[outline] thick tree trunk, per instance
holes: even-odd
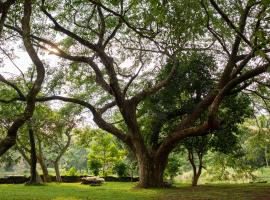
[[[33,131],[31,127],[29,127],[29,138],[31,149],[31,153],[30,170],[31,174],[29,182],[31,184],[38,183],[37,176],[36,166],[37,162],[36,150],[35,143],[34,135]]]
[[[62,181],[59,168],[59,162],[57,161],[58,162],[54,162],[54,166],[56,175],[56,181],[58,182],[62,182]]]
[[[165,168],[167,164],[167,156],[163,159],[159,159],[149,158],[149,157],[145,155],[142,155],[138,157],[139,165],[139,187],[147,188],[154,187],[162,187],[166,186],[164,184],[163,177]]]

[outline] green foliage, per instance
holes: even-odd
[[[62,167],[66,168],[64,169],[70,169],[68,168],[75,167],[81,174],[83,171],[87,171],[88,166],[87,165],[88,154],[88,150],[77,145],[73,143],[70,147],[65,154],[62,159]]]
[[[77,176],[78,174],[78,173],[75,167],[71,167],[66,173],[67,176]]]
[[[270,147],[269,124],[269,116],[265,116],[263,115],[256,118],[258,119],[248,120],[241,126],[242,134],[241,141],[242,139],[243,158],[242,158],[246,164],[247,165],[254,169],[265,166],[269,166],[270,153],[269,152]]]
[[[83,146],[88,146],[89,151],[88,158],[88,166],[90,165],[92,161],[98,161],[102,166],[101,165],[102,171],[102,175],[105,176],[112,171],[113,166],[114,164],[123,160],[126,154],[126,150],[120,147],[117,142],[113,136],[99,129],[84,129],[84,130],[77,132],[77,133],[79,137],[79,144]]]
[[[175,153],[174,153],[170,154],[170,155],[168,159],[168,164],[165,171],[165,174],[170,177],[171,180],[173,180],[173,178],[179,174],[180,166],[180,156]]]
[[[140,111],[143,115],[139,121],[141,123],[145,139],[148,144],[158,143],[157,141],[153,141],[153,136],[159,131],[159,141],[175,128],[175,125],[179,123],[183,114],[191,112],[194,107],[213,86],[214,82],[212,77],[215,69],[215,64],[212,58],[204,54],[195,53],[183,58],[177,65],[174,75],[164,89],[161,90],[144,101]],[[158,76],[157,81],[163,80],[168,76],[173,66],[169,61],[166,66],[164,66]]]
[[[96,176],[98,176],[100,171],[100,169],[102,166],[102,164],[100,160],[92,159],[90,160],[88,160],[88,167],[92,173]]]
[[[123,162],[119,162],[115,164],[113,168],[113,171],[117,173],[116,174],[119,176],[117,177],[123,177],[127,175],[127,169],[128,169],[127,165]]]
[[[15,149],[13,149],[7,152],[2,156],[0,158],[0,168],[4,169],[6,171],[14,171],[14,165],[18,164],[21,158],[19,154],[17,154],[19,153],[13,150]]]
[[[208,173],[211,177],[210,181],[233,181],[246,180],[250,180],[254,178],[254,176],[252,173],[255,169],[245,161],[245,154],[239,150],[237,151],[229,154],[225,154],[221,152],[218,152],[210,153],[207,163],[211,163],[210,164],[207,169]]]
[[[218,151],[222,152],[226,154],[231,153],[236,150],[239,146],[239,135],[243,133],[239,129],[239,125],[244,122],[244,120],[251,116],[253,111],[250,105],[251,103],[249,98],[243,93],[238,93],[240,94],[230,96],[225,99],[221,106],[219,114],[221,119],[223,120],[219,128],[213,133],[214,135],[210,143],[214,151]]]
[[[142,107],[143,117],[139,118],[142,125],[145,139],[149,144],[156,145],[165,137],[169,134],[182,119],[181,115],[191,112],[196,104],[201,101],[211,88],[216,85],[214,76],[216,68],[213,58],[204,54],[195,53],[183,58],[178,64],[175,72],[168,85],[164,88],[144,101]],[[252,110],[250,107],[250,99],[240,92],[239,94],[231,95],[226,98],[220,107],[218,115],[222,121],[219,129],[213,132],[209,132],[204,136],[191,137],[182,141],[180,145],[187,149],[189,153],[192,153],[193,161],[196,166],[203,165],[204,169],[207,163],[203,163],[203,158],[209,150],[222,152],[228,154],[239,149],[238,129],[238,125],[243,122],[245,118],[250,117]],[[173,177],[179,172],[179,159],[173,157],[169,159],[168,166],[166,170],[167,174]],[[158,76],[158,80],[164,80],[171,71],[172,65],[169,61]],[[195,124],[197,125],[203,123],[207,117],[207,110]],[[180,157],[186,151],[180,148],[180,152],[173,152]],[[200,159],[202,163],[199,163]]]

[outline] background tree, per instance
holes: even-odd
[[[117,144],[114,140],[113,136],[107,134],[101,131],[97,130],[92,130],[94,135],[90,144],[87,144],[91,147],[89,152],[88,157],[89,166],[94,170],[93,173],[95,173],[96,169],[101,163],[102,174],[103,176],[107,176],[108,171],[113,169],[113,163],[117,163],[121,161],[126,153],[124,149],[120,150],[122,149],[117,148]]]
[[[68,105],[62,108],[58,111],[54,111],[50,109],[47,105],[38,105],[35,111],[31,121],[32,126],[31,127],[32,131],[35,136],[35,140],[37,144],[37,158],[43,172],[43,176],[44,182],[49,182],[51,178],[50,178],[48,170],[48,166],[51,165],[55,168],[56,180],[61,183],[61,178],[60,174],[59,165],[60,160],[70,145],[72,136],[71,133],[72,130],[76,125],[74,116],[72,116],[73,110],[72,112],[73,106]],[[25,128],[27,129],[21,131],[19,136],[17,138],[17,143],[16,147],[25,159],[29,162],[30,161],[31,149],[28,144],[29,142],[29,138],[27,133],[29,129]],[[65,113],[67,109],[69,112]]]

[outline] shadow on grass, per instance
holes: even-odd
[[[212,185],[208,185],[201,185],[196,187],[186,186],[179,186],[178,188],[172,189],[171,188],[169,192],[165,192],[156,199],[160,200],[218,200],[216,199],[225,200],[263,200],[270,200],[270,184],[218,184]]]

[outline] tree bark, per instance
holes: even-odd
[[[61,158],[67,150],[70,145],[71,141],[72,135],[70,134],[75,125],[75,123],[71,122],[71,124],[67,129],[65,132],[65,136],[66,135],[68,139],[66,144],[65,145],[61,150],[59,154],[56,159],[55,159],[53,163],[54,163],[54,165],[56,176],[56,181],[58,182],[62,182],[62,181],[59,168],[59,162]]]
[[[165,168],[167,164],[167,161],[168,157],[166,156],[165,155],[163,159],[159,159],[147,156],[146,154],[142,154],[138,156],[139,166],[139,178],[140,176],[139,185],[137,186],[144,188],[163,187],[165,186],[164,183],[163,177]]]
[[[8,12],[10,8],[12,5],[13,4],[15,3],[15,0],[8,0],[3,3],[4,2],[0,1],[0,13],[1,14],[0,21],[0,36],[1,36],[5,21],[8,16]]]
[[[43,173],[43,181],[46,182],[51,182],[51,179],[49,175],[45,160],[44,159],[43,153],[42,151],[41,140],[40,142],[39,138],[37,138],[38,140],[39,149],[39,153],[38,157],[37,157]]]
[[[59,162],[57,161],[58,162],[54,162],[54,167],[56,175],[56,181],[58,182],[62,182],[62,179],[60,173],[59,166]]]
[[[202,165],[201,167],[200,165],[198,171],[194,171],[192,182],[192,186],[197,186],[198,185],[198,181],[200,177],[202,169]]]
[[[196,186],[198,185],[198,181],[200,177],[202,170],[202,154],[198,153],[199,161],[199,165],[197,170],[197,167],[195,161],[194,155],[192,149],[188,149],[188,158],[193,170],[192,185],[192,186]]]
[[[193,187],[198,185],[198,182],[200,174],[196,174],[196,173],[193,175],[192,184]]]
[[[22,156],[25,161],[26,161],[29,166],[30,168],[31,166],[31,159],[27,157],[27,156],[23,149],[17,145],[16,148]],[[42,180],[40,176],[37,171],[36,169],[36,171],[37,181],[40,182],[42,182]]]
[[[41,157],[39,154],[38,160],[42,170],[43,174],[43,181],[46,182],[51,182],[51,178],[50,178],[46,164],[44,159],[42,155]]]
[[[32,128],[29,124],[29,138],[31,149],[31,161],[30,170],[31,174],[30,178],[29,183],[30,184],[38,183],[37,177],[37,173],[36,169],[37,159],[35,143],[34,133]]]

